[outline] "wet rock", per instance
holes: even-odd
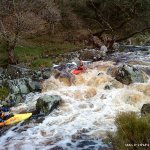
[[[101,147],[101,146],[97,149],[100,150],[115,150],[113,148],[109,147]]]
[[[114,66],[109,68],[108,67],[107,74],[113,76],[111,77],[115,77],[118,70],[118,67]]]
[[[150,68],[148,67],[143,67],[145,68],[141,68],[144,72],[150,76]]]
[[[59,146],[57,146],[50,149],[51,150],[63,150],[63,148]]]
[[[144,104],[141,109],[141,115],[145,115],[150,114],[150,103],[146,104]]]
[[[96,145],[97,144],[93,141],[83,141],[79,142],[80,143],[76,146],[79,148],[84,148],[86,146]]]
[[[123,88],[124,86],[125,85],[120,82],[116,80],[112,80],[111,82],[111,86],[115,88]]]
[[[50,78],[50,71],[43,71],[42,73],[43,79],[47,79]]]
[[[64,85],[71,86],[71,84],[75,82],[75,76],[69,72],[65,70],[60,71],[56,69],[55,68],[52,72],[52,75],[57,79],[59,79],[59,81],[64,83]]]
[[[110,74],[115,77],[115,79],[124,84],[128,85],[132,83],[139,82],[139,83],[143,83],[147,81],[148,77],[144,72],[132,66],[124,64],[124,65],[121,66],[116,69],[116,67],[114,73],[113,70]]]
[[[31,92],[41,92],[42,88],[42,86],[40,82],[34,81],[33,81],[29,79],[28,84],[28,86]]]
[[[76,57],[71,60],[73,62],[78,66],[80,65],[80,62],[79,58]]]
[[[36,106],[36,110],[37,112],[42,114],[43,112],[46,116],[47,115],[56,108],[57,108],[57,107],[62,100],[62,98],[60,96],[56,95],[45,95],[41,97],[37,100]]]
[[[105,85],[104,89],[107,90],[111,90],[112,88],[112,86],[110,85]]]

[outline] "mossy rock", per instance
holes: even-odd
[[[37,100],[36,107],[37,114],[38,113],[42,113],[46,115],[47,115],[55,109],[59,104],[62,100],[62,98],[58,95],[45,95],[41,97]]]

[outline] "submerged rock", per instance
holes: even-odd
[[[36,111],[39,113],[45,113],[43,114],[47,115],[57,107],[62,100],[62,98],[60,96],[56,95],[45,95],[39,98],[38,99],[36,105]]]
[[[150,103],[146,104],[144,104],[141,109],[141,115],[145,115],[150,114]]]

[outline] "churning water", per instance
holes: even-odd
[[[143,104],[150,101],[150,80],[146,83],[135,83],[128,86],[122,84],[109,75],[106,74],[107,70],[110,66],[114,66],[115,63],[112,61],[98,61],[100,62],[95,62],[90,65],[86,72],[80,75],[76,76],[76,82],[72,86],[68,86],[62,82],[52,77],[46,81],[43,85],[43,93],[32,96],[27,97],[26,103],[26,107],[35,107],[36,99],[40,96],[46,94],[60,95],[62,97],[63,101],[59,108],[55,110],[45,118],[43,122],[39,123],[29,123],[29,125],[20,126],[20,123],[16,126],[11,128],[5,135],[1,136],[0,141],[1,148],[0,149],[5,150],[49,150],[55,148],[55,150],[76,150],[80,149],[91,150],[97,150],[101,147],[107,147],[103,143],[101,139],[105,138],[107,131],[115,131],[116,129],[114,122],[115,117],[118,113],[123,112],[133,111],[139,113],[141,108]],[[147,50],[147,55],[142,54],[146,52],[139,51],[133,51],[131,55],[127,55],[126,60],[134,65],[139,65],[146,67],[149,67],[150,57]],[[112,57],[117,59],[121,58],[125,58],[124,53],[121,54],[115,53]],[[126,59],[122,59],[120,62],[124,61]],[[106,88],[108,85],[110,88]],[[136,54],[139,52],[140,55]],[[132,62],[137,62],[135,64]]]

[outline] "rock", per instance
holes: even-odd
[[[150,103],[146,104],[144,104],[141,109],[141,115],[145,115],[150,114]]]
[[[3,81],[1,79],[0,82],[0,88],[3,87],[3,83],[2,85]]]
[[[88,140],[86,141],[82,140],[84,141],[79,142],[77,146],[79,148],[83,148],[89,146],[93,146],[97,144],[93,141]]]
[[[9,76],[9,79],[15,79],[27,77],[31,76],[33,73],[33,71],[32,70],[25,67],[26,66],[16,65],[8,65],[7,70],[6,74],[7,72],[7,76]]]
[[[80,65],[80,62],[79,58],[76,57],[71,60],[73,62],[78,66]]]
[[[75,83],[75,76],[69,72],[65,70],[60,71],[56,69],[52,71],[52,75],[57,79],[59,79],[59,81],[64,83],[64,85],[71,86],[72,83]]]
[[[101,53],[102,58],[103,57],[106,57],[106,54],[108,50],[106,46],[104,45],[102,45],[100,49]]]
[[[8,106],[13,106],[19,103],[20,103],[24,102],[24,98],[23,95],[19,94],[9,94],[7,98],[4,100],[6,101]]]
[[[11,93],[16,94],[26,94],[30,92],[27,84],[27,79],[26,78],[23,78],[19,79],[9,80],[8,82]]]
[[[56,95],[45,95],[39,98],[38,99],[36,105],[36,111],[39,113],[45,113],[43,114],[47,115],[57,107],[62,100],[62,98],[60,96]]]
[[[0,73],[1,75],[4,71],[4,70],[1,66],[0,68]]]
[[[107,74],[113,76],[111,77],[115,77],[117,73],[118,69],[118,67],[114,66],[113,66],[109,68],[108,67]]]
[[[128,85],[132,83],[138,82],[139,83],[143,83],[147,81],[148,80],[148,76],[142,71],[132,66],[124,64],[124,65],[121,66],[117,68],[116,67],[114,71],[113,68],[111,72],[110,70],[106,73],[111,74],[114,78],[115,76],[115,79],[124,84]]]
[[[30,78],[28,81],[28,86],[31,92],[41,92],[42,88],[42,87],[41,83],[36,81],[32,81]]]
[[[111,90],[112,89],[112,85],[105,85],[104,89],[107,90]]]
[[[33,71],[32,80],[40,81],[39,80],[43,79],[42,75],[42,71],[36,70]]]
[[[150,76],[150,68],[148,67],[145,67],[141,68],[144,72]]]
[[[43,79],[47,79],[50,78],[50,71],[44,71],[42,72],[43,78]]]
[[[102,59],[102,54],[100,50],[92,49],[84,49],[84,50],[80,52],[80,58],[83,60],[94,60],[95,61],[100,59],[101,57]]]
[[[63,148],[59,146],[56,146],[50,149],[51,150],[65,150]]]

